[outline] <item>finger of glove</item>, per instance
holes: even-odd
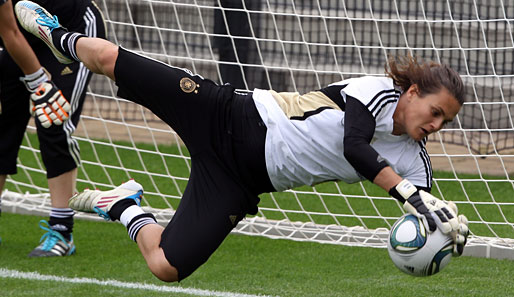
[[[52,105],[52,108],[65,120],[69,118],[70,105],[65,101],[66,104],[64,106],[56,102],[55,101]]]
[[[67,101],[62,95],[61,92],[56,92],[48,102],[49,105],[62,122],[63,122],[69,118],[69,117],[68,113],[71,108],[71,107]]]
[[[59,124],[57,123],[61,122],[59,116],[57,115],[55,110],[49,106],[48,106],[44,108],[44,111],[54,124]]]
[[[462,255],[464,250],[464,245],[462,244],[454,244],[453,247],[453,256],[458,257]]]
[[[459,223],[468,226],[468,220],[466,216],[462,214],[458,216]]]
[[[462,235],[457,233],[456,235],[455,233],[454,239],[454,243],[457,244],[461,244],[461,245],[465,243],[467,240],[467,238],[466,237]]]
[[[463,224],[459,224],[458,233],[466,237],[469,235],[469,227],[467,225]]]
[[[452,227],[449,221],[444,213],[440,210],[436,210],[428,213],[432,216],[437,226],[441,231],[444,234],[448,234],[452,231]]]
[[[52,112],[50,108],[48,107],[46,103],[42,104],[36,105],[36,111],[35,109],[36,116],[41,124],[44,128],[49,128],[52,124],[54,120],[56,117]]]
[[[457,232],[457,233],[463,235],[466,239],[469,235],[469,233],[468,220],[466,216],[461,214],[461,215],[458,216],[459,226]]]
[[[459,227],[457,232],[454,232],[453,236],[454,242],[454,247],[453,254],[454,256],[458,256],[462,255],[465,246],[467,242],[467,238],[469,235],[469,230],[467,217],[463,215],[459,215],[458,217],[459,223]]]
[[[61,125],[65,119],[64,120],[60,113],[60,109],[55,109],[53,105],[52,107],[50,100],[48,105],[47,103],[43,109],[45,113],[50,117],[53,124],[57,125]]]
[[[52,124],[59,125],[61,125],[63,122],[59,116],[54,112],[52,113],[49,114],[49,115],[52,121]]]
[[[69,117],[67,113],[63,113],[60,109],[58,112],[57,110],[57,113],[59,117],[62,121],[63,122],[64,122],[69,119]]]
[[[431,233],[435,231],[438,227],[438,225],[432,214],[432,213],[429,212],[422,215],[422,218],[425,223],[425,226],[428,226],[428,231]]]
[[[450,227],[450,231],[447,232],[455,231],[457,230],[459,226],[459,222],[457,217],[455,213],[451,208],[451,205],[449,209],[448,204],[440,200],[437,202],[429,208],[430,210],[437,214],[437,215],[443,224],[448,223]]]
[[[467,226],[465,225],[460,225],[459,229],[460,230],[451,232],[451,237],[452,235],[453,241],[457,244],[461,244],[466,242],[469,235],[469,230]]]
[[[465,246],[467,242],[467,237],[463,236],[464,235],[457,234],[454,240],[454,245],[453,254],[454,256],[458,256],[462,255]]]
[[[61,107],[55,103],[51,106],[52,110],[52,111],[58,119],[62,122],[66,121],[68,119],[68,115],[67,113],[63,111]]]
[[[455,231],[459,229],[459,222],[458,218],[453,211],[450,211],[447,207],[443,207],[442,209],[441,207],[441,212],[443,212],[447,219],[451,227],[451,231]]]
[[[56,114],[62,121],[66,121],[69,117],[68,113],[65,111],[63,107],[56,102],[55,101],[52,105],[52,108]]]
[[[48,128],[52,125],[52,121],[51,120],[47,115],[43,113],[44,114],[42,114],[38,116],[37,117],[42,127],[43,126],[44,128]]]
[[[62,108],[66,113],[69,113],[70,109],[71,111],[71,106],[67,100],[62,96],[59,96],[56,101]]]
[[[416,208],[411,204],[407,201],[406,201],[403,206],[404,210],[409,213],[418,216],[420,216],[420,214]]]

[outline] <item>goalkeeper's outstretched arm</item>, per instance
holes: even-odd
[[[388,192],[403,204],[406,211],[422,217],[427,223],[431,232],[439,227],[443,233],[455,232],[459,228],[459,224],[456,212],[440,200],[425,191],[421,190],[395,172],[370,144],[375,133],[375,129],[377,125],[376,120],[371,111],[359,100],[347,94],[345,103],[344,134],[344,151],[345,157],[355,170],[367,179],[373,182]],[[393,134],[401,135],[410,132],[409,136],[415,140],[420,141],[429,134],[440,130],[445,122],[451,120],[461,108],[459,102],[449,96],[445,99],[443,94],[428,95],[443,98],[446,102],[454,103],[447,106],[443,104],[443,112],[434,114],[429,106],[415,106],[421,112],[417,116],[425,119],[419,123],[420,127],[410,127],[410,123],[403,121],[408,116],[404,113],[410,112],[410,103],[420,99],[418,86],[414,85],[401,95],[394,114],[399,118],[395,123]],[[422,99],[428,102],[432,99]]]

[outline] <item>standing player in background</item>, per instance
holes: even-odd
[[[37,113],[41,120],[46,125],[61,125],[64,121],[68,119],[70,108],[68,101],[64,98],[60,90],[51,81],[50,76],[41,65],[34,52],[19,29],[14,14],[12,4],[10,0],[0,0],[0,45],[3,44],[4,50],[0,50],[0,60],[7,55],[6,50],[21,70],[23,76],[18,78],[25,84],[27,89],[31,94],[31,99],[34,101],[30,103],[31,108],[30,113]],[[2,108],[6,111],[8,106],[4,106],[4,100],[0,99],[0,120],[3,131],[7,130],[7,122],[2,114]],[[5,182],[5,176],[0,175],[0,197],[2,192],[1,190]],[[29,100],[20,100],[20,102],[26,101],[29,105]],[[44,109],[48,109],[48,113],[45,114]],[[37,99],[37,109],[34,104]],[[1,198],[0,200],[0,214],[1,212]],[[3,144],[6,144],[6,139],[4,139]],[[0,67],[4,66],[0,61]],[[52,108],[55,103],[56,109]],[[13,118],[18,115],[12,114]],[[0,83],[0,91],[2,87]]]
[[[163,281],[178,281],[187,277],[208,259],[234,227],[248,214],[256,214],[260,193],[284,190],[305,184],[309,185],[332,180],[339,180],[350,183],[368,179],[387,191],[403,205],[405,210],[421,218],[432,233],[437,228],[454,237],[454,254],[461,255],[468,232],[467,219],[458,213],[454,203],[441,201],[429,193],[432,185],[430,161],[425,148],[426,136],[439,130],[456,116],[464,101],[464,88],[460,75],[445,65],[431,62],[421,63],[409,56],[389,61],[388,77],[364,77],[345,80],[303,95],[256,89],[248,94],[237,92],[229,85],[221,86],[183,69],[171,67],[163,63],[133,53],[104,40],[65,30],[37,5],[29,1],[20,1],[15,10],[21,25],[34,34],[43,31],[51,35],[50,47],[60,54],[81,61],[94,72],[106,75],[115,81],[119,88],[118,95],[148,108],[172,127],[185,143],[191,155],[191,176],[179,206],[166,228],[160,227],[151,213],[145,213],[139,205],[143,190],[141,185],[132,180],[110,191],[87,190],[72,197],[69,205],[76,210],[96,212],[106,219],[118,220],[126,226],[130,237],[136,242],[152,273]]]
[[[5,50],[0,52],[0,101],[2,110],[0,116],[0,193],[3,189],[7,175],[16,173],[16,159],[31,113],[36,114],[35,120],[42,158],[47,171],[48,186],[51,197],[51,209],[49,221],[40,221],[40,227],[46,232],[41,239],[41,243],[28,255],[32,257],[61,256],[70,255],[75,251],[72,234],[74,212],[68,205],[68,200],[75,191],[77,168],[80,163],[80,159],[78,143],[72,137],[79,119],[88,84],[93,74],[82,63],[76,62],[63,66],[42,41],[23,30],[24,37],[21,33],[9,34],[8,28],[15,33],[16,24],[11,1],[0,0],[5,3],[0,8],[2,12],[0,23],[7,21],[10,15],[12,20],[8,22],[9,26],[0,25]],[[62,22],[69,28],[93,37],[105,37],[105,25],[100,11],[91,0],[42,0],[37,2],[56,12]],[[64,109],[56,108],[54,113],[50,107],[55,106],[52,101],[61,102],[62,96],[55,85],[60,87],[63,95],[69,102],[62,103]],[[24,50],[10,50],[14,40],[27,43]],[[50,92],[57,94],[59,100],[44,97]],[[37,56],[30,57],[31,46]],[[26,53],[29,58],[20,58],[20,53]],[[48,82],[50,78],[55,84]]]

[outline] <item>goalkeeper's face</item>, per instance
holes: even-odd
[[[419,141],[430,134],[438,131],[443,128],[445,124],[452,121],[459,111],[461,106],[454,96],[451,95],[449,91],[444,88],[435,93],[428,94],[421,96],[416,86],[412,86],[407,92],[403,94],[400,100],[404,100],[403,116],[399,117],[400,119],[399,123],[395,123],[403,127],[403,133],[407,133],[412,139]]]

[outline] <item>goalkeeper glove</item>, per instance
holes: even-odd
[[[452,236],[454,241],[453,255],[458,256],[462,255],[465,246],[467,242],[467,238],[469,234],[468,221],[465,215],[459,215],[458,217],[459,225],[458,229],[456,232],[452,232]]]
[[[53,124],[60,125],[69,118],[69,113],[71,109],[71,106],[62,93],[52,81],[46,81],[41,83],[35,92],[30,97],[30,113],[38,119],[44,128],[48,128]]]
[[[455,211],[445,202],[422,190],[418,191],[416,187],[406,179],[404,179],[389,192],[395,190],[405,201],[403,206],[406,211],[425,220],[430,232],[436,231],[437,226],[445,234],[458,231],[459,226],[459,222]],[[457,207],[452,203],[455,208]]]

